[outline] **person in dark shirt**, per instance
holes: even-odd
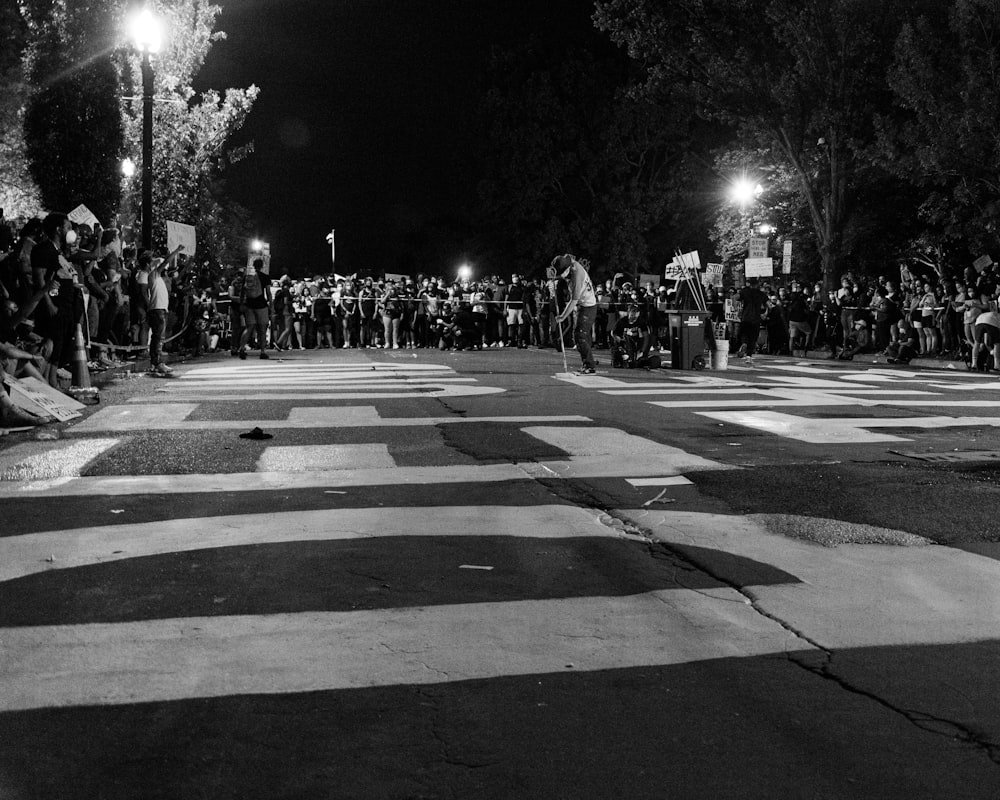
[[[785,302],[786,314],[788,322],[788,330],[789,348],[793,357],[795,353],[797,340],[801,341],[803,353],[803,358],[807,357],[810,337],[812,333],[812,327],[810,323],[810,312],[809,303],[798,282],[793,281]]]
[[[631,304],[628,309],[627,315],[619,320],[615,325],[611,333],[612,343],[612,367],[626,366],[630,368],[648,359],[652,338],[650,334],[648,319],[645,313],[638,304]]]
[[[741,302],[740,331],[741,344],[737,355],[751,357],[756,351],[763,314],[767,304],[767,297],[764,292],[759,289],[757,278],[753,277],[748,279],[747,285],[739,291],[739,300]]]

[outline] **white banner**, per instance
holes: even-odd
[[[769,258],[749,258],[744,261],[745,267],[745,275],[747,278],[754,277],[773,277],[773,259]]]
[[[786,240],[783,244],[783,274],[791,274],[792,258],[792,240]]]
[[[168,252],[173,252],[178,245],[183,245],[182,254],[186,256],[194,256],[196,252],[196,230],[194,226],[168,220],[166,223],[167,229],[167,242]]]

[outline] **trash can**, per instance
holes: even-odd
[[[708,311],[692,310],[668,311],[670,337],[671,367],[675,369],[683,369],[702,370],[706,365],[703,353],[705,346],[705,324],[710,315]]]

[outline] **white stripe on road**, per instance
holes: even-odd
[[[302,472],[359,469],[390,469],[395,467],[396,463],[388,450],[388,445],[383,443],[366,443],[360,444],[314,445],[266,447],[257,463],[257,472]]]
[[[293,428],[400,427],[433,426],[445,424],[480,423],[519,424],[544,423],[590,423],[589,417],[574,415],[469,417],[465,416],[382,418],[374,406],[304,407],[292,409],[285,420],[188,420],[189,416],[199,408],[199,403],[170,402],[159,404],[141,404],[104,408],[82,422],[68,429],[66,433],[105,431],[182,430],[208,429],[215,430],[247,430],[255,426],[273,429]]]
[[[882,433],[871,433],[868,428],[907,428],[930,429],[956,427],[1000,427],[1000,417],[958,417],[876,418],[808,418],[768,411],[734,412],[699,412],[699,415],[720,421],[751,428],[813,444],[863,444],[883,442],[899,442],[912,441],[908,438]]]
[[[693,485],[690,480],[682,476],[668,476],[666,477],[640,478],[634,479],[627,479],[628,483],[636,487],[657,487],[670,486]]]
[[[58,478],[78,475],[91,461],[119,443],[119,439],[88,439],[33,442],[17,445],[0,453],[0,481],[19,481]]]
[[[632,668],[786,652],[790,646],[806,649],[800,639],[791,641],[787,629],[757,613],[737,592],[726,587],[699,591],[676,589],[624,597],[589,597],[535,601],[515,601],[344,612],[281,613],[256,616],[198,617],[129,623],[11,628],[3,631],[5,657],[0,663],[0,712],[54,707],[125,704],[256,694],[272,694],[435,683],[512,676]],[[482,571],[480,581],[495,581],[502,571]]]
[[[325,488],[507,482],[528,480],[659,477],[671,472],[677,474],[699,470],[725,470],[737,468],[664,447],[662,451],[633,454],[626,458],[610,458],[606,455],[588,456],[572,456],[565,460],[522,462],[515,464],[468,465],[298,472],[266,472],[211,474],[186,474],[61,478],[45,481],[0,482],[0,498],[24,497],[121,496],[152,494],[194,494],[220,492],[283,491]]]
[[[279,391],[261,392],[242,394],[213,394],[209,397],[193,394],[194,389],[164,396],[148,396],[130,399],[128,403],[136,403],[190,401],[261,401],[284,400],[304,401],[396,399],[409,399],[455,397],[482,396],[502,393],[507,390],[499,387],[477,386],[444,386],[436,388],[436,384],[423,391],[412,391],[412,387],[404,386],[398,388],[411,391],[367,391],[363,392],[330,390],[325,392],[314,392],[296,391],[285,393]],[[384,384],[379,388],[387,388]]]
[[[196,527],[186,518],[143,523],[101,526],[0,537],[0,581],[7,581],[38,573],[171,553],[259,544],[411,536],[486,536],[507,535],[509,531],[527,531],[531,538],[558,538],[608,536],[611,532],[603,512],[571,506],[551,505],[520,507],[476,506],[345,508],[222,516],[199,518]]]

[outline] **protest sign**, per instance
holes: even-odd
[[[742,311],[742,302],[734,299],[726,299],[724,305],[724,310],[725,320],[728,322],[740,322]]]
[[[75,224],[85,224],[93,227],[100,223],[95,216],[85,205],[81,204],[68,213],[68,218]]]
[[[981,273],[993,263],[992,259],[989,255],[985,255],[978,258],[973,262],[973,267],[978,271],[976,272]]]
[[[385,273],[385,278],[387,282],[391,281],[400,284],[404,284],[408,276],[403,274],[393,273],[389,273]]]
[[[792,240],[785,240],[783,244],[783,266],[782,270],[784,274],[791,274],[792,258]]]
[[[3,382],[10,388],[10,399],[18,407],[45,418],[53,418],[59,421],[67,421],[81,416],[78,409],[83,409],[84,405],[33,377],[19,379],[6,375]]]
[[[263,273],[269,275],[270,273],[270,252],[269,243],[261,243],[260,250],[253,250],[248,254],[247,267],[249,268],[253,267],[253,262],[259,258],[264,261]]]
[[[749,248],[748,257],[750,260],[767,258],[769,249],[769,239],[766,237],[751,237],[749,241]]]
[[[658,275],[654,274],[641,273],[639,276],[639,285],[644,286],[648,283],[651,283],[654,287],[658,287],[660,280]]]
[[[709,263],[706,268],[706,271],[702,278],[704,286],[713,286],[721,288],[723,285],[723,280],[724,268],[723,264],[717,264]]]
[[[746,278],[755,277],[769,277],[773,276],[773,259],[769,258],[749,258],[744,261]]]
[[[196,252],[196,231],[194,226],[168,220],[166,223],[167,229],[167,241],[168,251],[173,252],[179,244],[183,246],[182,254],[186,256],[194,256]]]

